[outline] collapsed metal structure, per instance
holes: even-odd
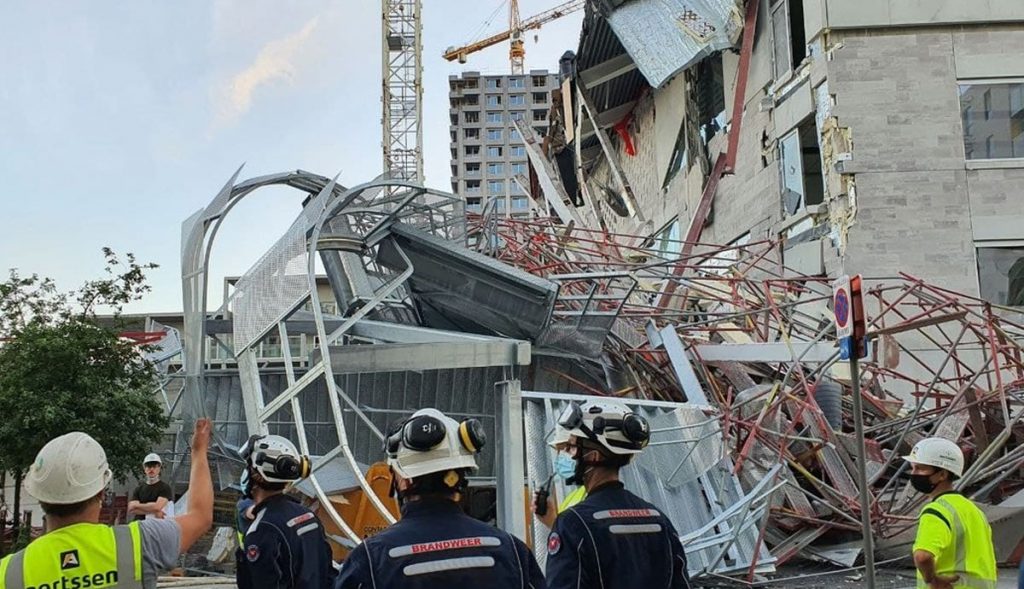
[[[328,501],[323,476],[341,469],[388,522],[393,519],[365,480],[366,465],[382,459],[381,438],[390,423],[424,406],[482,419],[494,443],[482,455],[474,485],[496,487],[496,522],[530,541],[543,561],[546,530],[528,517],[524,505],[532,486],[549,478],[553,456],[545,441],[563,404],[590,396],[619,396],[652,421],[652,446],[623,473],[628,487],[665,510],[686,543],[691,574],[754,576],[798,555],[849,564],[857,553],[842,543],[859,537],[857,490],[851,477],[850,379],[839,359],[824,279],[793,275],[779,263],[778,244],[767,241],[728,246],[673,242],[579,228],[542,217],[525,222],[488,215],[466,218],[459,198],[415,184],[383,178],[349,189],[314,174],[295,172],[237,182],[237,172],[208,206],[185,222],[183,231],[184,341],[184,411],[189,414],[223,415],[225,404],[242,402],[246,423],[219,425],[215,437],[226,458],[253,432],[281,432],[315,457],[310,487],[343,536],[332,539],[347,547],[362,540]],[[1022,486],[1022,359],[1016,339],[1024,330],[984,304],[906,276],[871,282],[869,306],[877,359],[866,364],[863,394],[868,431],[873,525],[884,549],[900,549],[917,500],[908,490],[901,456],[921,435],[946,435],[964,444],[972,465],[960,484],[977,499],[996,501]],[[302,208],[290,228],[239,281],[221,309],[207,309],[208,262],[218,229],[234,205],[253,191],[268,185],[291,185],[302,197]],[[270,338],[282,344],[298,333],[315,339],[315,348],[298,364],[284,344],[285,363],[277,368],[258,361],[255,349]],[[208,341],[235,357],[240,398],[232,400],[203,362]],[[325,276],[338,311],[324,312],[318,283]],[[1016,509],[1002,514],[1016,522]]]

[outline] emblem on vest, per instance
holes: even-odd
[[[79,567],[80,563],[79,554],[77,549],[70,550],[60,553],[60,570],[66,570]]]

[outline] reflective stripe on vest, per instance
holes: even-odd
[[[114,588],[121,589],[142,589],[141,538],[137,522],[124,526],[111,527],[100,524],[80,524],[52,532],[37,539],[26,548],[4,559],[5,566],[0,565],[0,589],[58,589]],[[100,548],[115,551],[115,559],[103,555],[102,560],[114,561],[115,569],[97,570],[95,551]],[[26,559],[31,560],[26,567]]]
[[[996,589],[997,581],[980,578],[967,572],[967,547],[965,541],[965,529],[957,509],[945,499],[940,497],[933,502],[944,508],[953,518],[951,529],[953,537],[955,560],[953,573],[960,578],[952,584],[954,588],[975,589]],[[918,589],[927,589],[928,585],[919,575],[917,582]]]

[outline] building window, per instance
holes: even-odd
[[[532,87],[545,87],[547,84],[547,76],[532,76]]]
[[[338,307],[336,303],[332,301],[324,301],[320,303],[321,312],[326,315],[336,315],[338,312]]]
[[[519,211],[524,211],[529,209],[527,197],[513,197],[512,199],[511,206],[512,210]]]
[[[465,104],[471,106],[475,106],[479,104],[479,94],[472,94],[464,96]]]
[[[465,88],[470,89],[474,89],[478,88],[478,79],[474,78],[469,78],[464,81]]]
[[[479,139],[480,135],[480,130],[475,128],[465,128],[464,131],[464,137],[467,139]]]
[[[502,112],[487,112],[487,124],[502,124]]]
[[[488,193],[493,194],[504,194],[504,182],[500,180],[489,180],[488,183]]]
[[[521,141],[521,137],[517,128],[511,128],[509,133],[509,137],[510,141]]]
[[[532,95],[532,101],[536,104],[547,104],[547,94],[543,92],[533,92]]]
[[[486,154],[488,158],[493,158],[502,157],[503,151],[501,147],[492,146],[487,148]]]
[[[480,123],[480,113],[471,111],[462,113],[462,118],[465,122],[470,123]]]
[[[464,153],[466,157],[479,157],[480,150],[480,146],[476,145],[472,146],[464,146]]]
[[[959,84],[959,95],[964,137],[966,159],[995,159],[1024,158],[1024,81],[1015,80],[1001,83],[984,83],[964,82]]]
[[[525,147],[520,145],[521,146],[514,146],[510,148],[511,157],[526,157]]]
[[[487,167],[487,171],[488,175],[502,175],[504,172],[502,163],[489,163]]]
[[[517,94],[509,96],[509,106],[523,106],[526,104],[525,95],[521,94]]]
[[[279,336],[273,335],[263,340],[260,344],[258,352],[258,357],[263,358],[282,358],[282,348]]]
[[[783,209],[786,215],[793,215],[805,209],[806,206],[821,204],[824,198],[824,189],[820,149],[818,143],[814,119],[809,119],[779,141]]]
[[[511,173],[514,175],[527,174],[527,168],[525,163],[511,163]]]
[[[1024,243],[1013,247],[977,247],[977,259],[979,282],[979,291],[982,298],[990,303],[1014,307],[1024,307]]]
[[[510,113],[510,120],[515,121],[520,121],[524,120],[524,111],[515,111]]]
[[[472,180],[470,181],[466,181],[466,192],[469,194],[480,194],[481,182],[478,180]]]
[[[522,78],[510,78],[508,86],[511,89],[520,89],[525,88],[525,80]]]
[[[487,137],[488,141],[502,141],[502,129],[487,129]]]
[[[780,79],[787,73],[796,69],[807,55],[805,32],[803,22],[803,9],[802,0],[773,0],[771,11],[772,32],[774,48],[774,69],[775,79]]]
[[[502,104],[500,95],[488,95],[486,98],[486,105],[490,107],[499,106]]]
[[[680,223],[678,217],[666,227],[659,232],[654,237],[654,248],[658,251],[660,256],[664,258],[673,258],[677,257],[681,250],[682,244],[680,237]]]
[[[480,163],[469,163],[465,165],[465,175],[470,176],[476,176],[480,174]]]
[[[499,89],[502,87],[500,78],[487,78],[486,85],[487,89]]]
[[[533,110],[533,121],[537,122],[542,121],[546,121],[547,110]]]

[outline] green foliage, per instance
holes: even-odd
[[[0,470],[27,470],[40,448],[49,440],[70,431],[83,431],[95,437],[105,449],[112,469],[119,480],[136,471],[138,462],[167,427],[169,421],[155,395],[156,379],[153,365],[143,358],[144,348],[118,337],[118,321],[98,321],[97,312],[104,309],[117,318],[125,305],[142,297],[150,289],[145,283],[145,271],[155,265],[139,265],[130,253],[124,263],[111,251],[104,248],[107,278],[88,282],[71,293],[59,293],[51,281],[34,275],[24,279],[13,269],[8,280],[0,285],[0,337],[4,338],[0,353],[0,462]]]

